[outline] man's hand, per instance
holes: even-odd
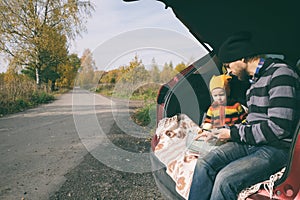
[[[230,133],[230,129],[224,128],[220,128],[222,129],[218,129],[214,131],[213,132],[218,139],[219,140],[223,142],[225,142],[229,140],[231,138]]]
[[[209,130],[204,130],[198,133],[199,134],[195,137],[195,141],[196,140],[202,139],[207,142],[213,139],[216,139],[222,142],[225,142],[231,138],[230,135],[230,129],[224,128],[220,128],[222,129],[214,129],[207,131]]]

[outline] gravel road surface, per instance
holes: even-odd
[[[100,199],[164,199],[158,189],[152,176],[148,154],[150,149],[149,130],[145,127],[140,127],[133,123],[129,116],[133,106],[138,106],[137,102],[113,101],[100,95],[96,95],[83,90],[78,89],[61,96],[54,102],[34,109],[0,118],[0,150],[1,154],[0,165],[0,199],[8,200],[23,199],[36,200],[45,199],[89,199],[93,200]]]

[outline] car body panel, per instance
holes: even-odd
[[[236,32],[243,31],[248,31],[252,33],[254,45],[256,46],[259,53],[282,54],[286,56],[286,59],[294,63],[299,59],[299,51],[297,50],[300,45],[300,32],[299,23],[300,15],[299,8],[300,2],[295,0],[289,1],[254,0],[250,1],[230,0],[232,1],[191,0],[187,1],[183,0],[159,0],[172,9],[177,18],[181,21],[200,42],[209,44],[213,49],[218,50],[222,42],[230,35]]]

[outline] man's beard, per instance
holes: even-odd
[[[240,73],[236,75],[239,80],[242,81],[246,81],[250,79],[251,78],[245,70],[241,70],[243,71],[240,71]]]

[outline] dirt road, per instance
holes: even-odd
[[[20,113],[0,118],[0,150],[1,154],[0,165],[0,199],[47,199],[61,188],[66,182],[66,174],[70,173],[86,162],[88,154],[90,162],[94,162],[105,167],[111,171],[117,171],[123,173],[131,174],[135,172],[143,175],[143,169],[148,176],[147,180],[151,179],[147,170],[149,165],[148,161],[145,156],[140,156],[149,149],[136,149],[133,157],[123,157],[113,156],[120,150],[114,146],[109,146],[112,140],[118,143],[128,145],[127,141],[120,140],[119,133],[107,138],[107,136],[116,125],[124,133],[130,132],[134,138],[138,136],[141,140],[146,141],[145,136],[148,132],[147,128],[141,131],[141,127],[135,126],[129,121],[123,120],[129,117],[129,102],[115,103],[106,98],[99,95],[95,95],[79,89],[71,93],[64,94],[57,100],[50,104],[45,105]],[[131,148],[126,151],[126,145],[121,152],[126,156]],[[81,178],[80,181],[85,181],[88,188],[90,182]],[[83,198],[70,198],[73,199],[85,199],[84,196],[89,194],[81,194]],[[74,191],[74,185],[68,186]],[[120,168],[120,162],[125,162]],[[99,193],[99,199],[101,199],[101,192]],[[139,162],[133,161],[140,158]],[[68,192],[65,197],[70,197]],[[59,199],[59,192],[56,197]],[[133,143],[131,147],[136,147]],[[102,159],[109,157],[112,159]],[[126,163],[130,163],[126,168]],[[111,179],[117,179],[112,176]],[[150,180],[151,184],[155,184]]]
[[[64,175],[71,169],[83,160],[83,156],[88,153],[79,138],[74,123],[72,108],[72,93],[62,95],[57,101],[46,105],[20,113],[1,118],[0,121],[0,138],[1,136],[0,147],[1,154],[0,165],[1,174],[0,181],[0,199],[19,199],[23,198],[30,199],[47,199],[50,193],[55,192],[65,180]]]

